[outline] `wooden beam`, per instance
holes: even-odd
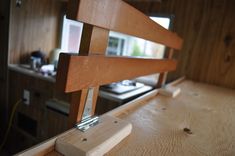
[[[97,101],[97,99],[99,95],[99,86],[98,86],[94,88],[94,92],[92,102],[92,115],[96,114],[95,113]]]
[[[107,47],[109,35],[109,31],[104,29],[87,24],[84,24],[83,27],[83,29],[81,41],[79,53],[80,56],[95,55],[105,55],[105,54]]]
[[[104,56],[106,52],[109,36],[109,30],[104,29],[94,26],[88,24],[84,24],[83,27],[83,29],[81,43],[79,54],[80,56],[97,55],[102,55]],[[95,86],[97,87],[94,87],[92,101],[92,114],[90,115],[94,115],[95,113],[96,106],[99,90],[99,86]]]
[[[64,53],[60,55],[58,70],[57,75],[57,87],[61,90],[67,92],[72,92],[86,88],[93,87],[119,81],[121,80],[133,78],[154,73],[161,72],[170,71],[175,70],[177,64],[175,60],[169,60],[147,59],[127,58],[115,57],[93,56],[75,56]],[[66,79],[63,78],[65,74],[67,75]]]
[[[121,0],[70,0],[68,6],[68,12],[67,14],[70,19],[79,21],[99,27],[114,31],[123,33],[131,35],[145,39],[168,46],[175,49],[181,49],[182,43],[182,39],[176,34],[167,30],[133,7],[126,3]]]
[[[168,72],[164,72],[160,74],[159,77],[157,85],[157,88],[159,88],[165,85],[167,78]],[[173,57],[174,49],[171,48],[167,54],[166,58],[168,59],[172,59]]]
[[[88,89],[82,89],[84,90],[73,92],[71,95],[70,105],[69,118],[69,125],[70,127],[74,127],[75,124],[81,121],[83,113],[85,107],[86,99],[88,91]]]
[[[81,41],[79,53],[79,56],[98,55],[104,55],[106,51],[108,39],[109,31],[104,29],[93,26],[88,24],[83,24],[83,29]],[[79,91],[73,92],[71,96],[70,104],[69,122],[69,126],[72,127],[77,123],[81,121],[84,110],[85,105],[87,96],[88,94],[88,90],[87,88]],[[95,115],[96,103],[98,97],[99,87],[98,85],[94,87],[94,88],[92,100],[92,110],[90,115]],[[69,65],[68,62],[62,62],[64,61],[60,62],[61,66],[65,66],[65,67]],[[66,81],[66,76],[60,76],[61,81]],[[68,73],[63,73],[66,74]]]

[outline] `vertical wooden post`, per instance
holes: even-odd
[[[109,32],[108,30],[93,26],[88,24],[84,24],[83,29],[80,47],[79,54],[84,56],[91,55],[105,55],[106,50],[108,42]],[[86,100],[88,92],[88,89],[83,89],[83,90],[72,93],[70,103],[69,122],[69,126],[73,127],[77,122],[81,121],[83,112],[85,107]],[[92,100],[92,114],[93,116],[95,112],[97,97],[98,99],[99,86],[98,86],[94,88],[94,90]]]
[[[109,32],[109,30],[108,30],[90,25],[88,24],[84,24],[83,29],[82,38],[81,42],[79,55],[87,56],[88,55],[105,55],[106,50],[108,42]]]
[[[165,85],[168,73],[169,72],[163,72],[165,73],[160,73],[157,85],[157,88],[163,87]],[[167,54],[166,58],[171,59],[173,58],[174,49],[172,47]]]

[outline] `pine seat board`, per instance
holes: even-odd
[[[227,89],[205,84],[192,82],[193,81],[184,81],[176,86],[181,88],[181,93],[175,98],[158,95],[150,99],[139,105],[139,107],[129,110],[123,111],[118,117],[132,123],[133,129],[131,135],[105,155],[109,156],[141,156],[145,155],[150,156],[162,155],[171,156],[201,156],[206,155],[217,156],[226,155],[230,156],[235,155],[235,90]]]

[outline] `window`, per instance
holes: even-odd
[[[119,33],[115,32],[110,32],[109,37],[109,41],[106,53],[107,55],[118,56],[141,57],[162,58],[164,54],[165,49],[165,45],[158,44],[139,38]],[[162,26],[167,29],[169,29],[170,25],[170,18],[168,17],[157,17],[151,16],[150,18],[154,21]]]
[[[74,53],[78,53],[79,51],[80,44],[82,32],[83,27],[83,23],[76,21],[68,19],[67,19],[65,15],[64,14],[63,21],[62,33],[61,40],[61,51],[66,52]]]
[[[150,58],[163,58],[164,56],[165,49],[166,47],[164,45],[155,43],[139,38],[119,33],[115,32],[110,32],[109,37],[109,41],[108,46],[106,51],[106,55],[110,56],[124,56],[131,57]],[[153,75],[143,76],[135,79],[135,81],[143,83],[147,85],[154,86],[156,86],[157,81],[159,76],[159,74],[151,74]],[[150,16],[151,19],[163,27],[167,29],[170,29],[171,23],[171,17],[162,17]]]

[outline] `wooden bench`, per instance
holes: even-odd
[[[172,59],[173,51],[181,49],[182,43],[182,39],[175,33],[171,32],[157,24],[147,16],[121,0],[70,0],[68,6],[68,11],[67,16],[71,19],[83,22],[84,23],[81,43],[79,55],[62,54],[60,57],[60,61],[58,69],[57,82],[58,90],[73,94],[71,102],[70,113],[69,117],[71,126],[78,122],[82,119],[82,114],[88,92],[88,88],[94,87],[95,88],[92,105],[92,113],[94,115],[98,93],[98,89],[100,85],[106,84],[126,79],[137,78],[135,77],[156,73],[161,73],[158,83],[158,87],[160,87],[165,83],[167,72],[176,70],[177,61]],[[155,59],[120,58],[114,57],[106,57],[105,54],[108,42],[109,32],[114,31],[134,36],[165,45],[165,46],[169,47],[169,50],[167,58],[161,60]]]
[[[176,70],[177,61],[172,58],[174,50],[179,50],[182,45],[182,39],[176,33],[170,32],[153,21],[148,17],[131,6],[120,0],[70,0],[68,4],[68,10],[67,15],[70,19],[79,21],[84,23],[80,48],[79,55],[75,55],[64,53],[60,55],[57,76],[57,90],[68,93],[72,93],[72,98],[70,107],[69,120],[71,127],[83,119],[83,114],[88,97],[90,88],[93,89],[91,100],[91,116],[94,115],[99,86],[122,80],[155,73],[161,73],[158,83],[158,87],[164,86],[168,71]],[[131,124],[120,119],[111,113],[108,115],[106,114],[100,117],[100,123],[96,126],[89,129],[86,134],[76,129],[73,129],[29,150],[18,155],[59,155],[59,153],[70,155],[75,155],[81,152],[72,146],[76,145],[82,146],[85,150],[94,148],[89,147],[102,140],[104,144],[95,150],[102,148],[101,152],[102,154],[107,152],[114,146],[110,146],[113,142],[117,143],[130,134],[131,128]],[[105,56],[108,41],[109,31],[114,31],[134,36],[167,46],[169,50],[167,58],[161,59],[143,59],[135,58],[109,57]],[[137,100],[143,100],[156,95],[157,89]],[[91,141],[86,137],[92,137],[95,141]],[[122,131],[122,138],[118,133]],[[104,138],[110,142],[105,143]],[[84,154],[83,151],[79,154]],[[81,139],[79,144],[79,138]],[[93,150],[91,153],[94,154]]]

